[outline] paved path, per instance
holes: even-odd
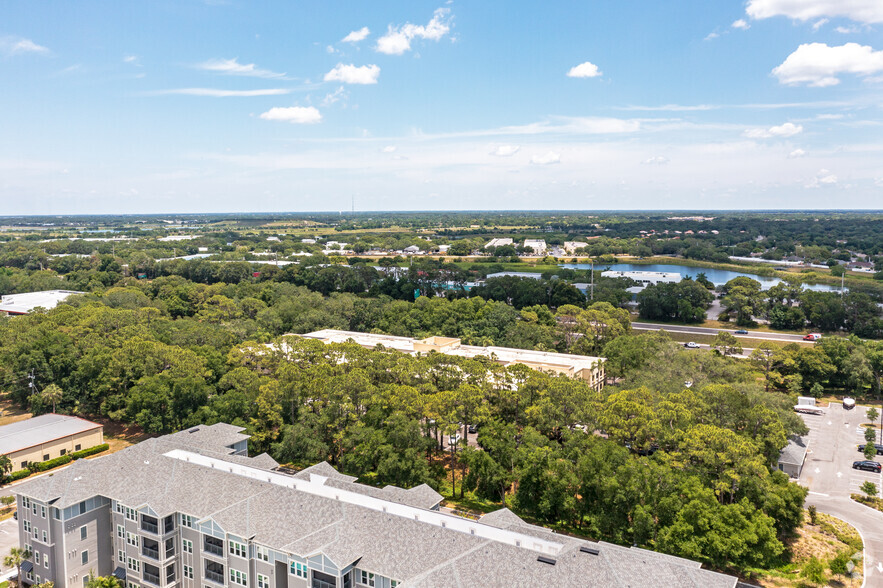
[[[670,332],[675,332],[691,334],[712,335],[716,335],[720,332],[728,332],[732,333],[739,328],[737,327],[730,329],[720,329],[707,327],[674,325],[650,323],[638,322],[632,322],[631,327],[638,330],[658,330],[663,329]],[[774,341],[797,342],[804,340],[802,335],[770,332],[762,331],[749,331],[748,334],[734,336]]]
[[[871,480],[881,489],[881,474],[861,471],[852,469],[852,462],[864,458],[857,450],[857,445],[864,442],[863,432],[859,425],[866,420],[865,415],[866,407],[857,406],[854,410],[844,410],[840,404],[831,403],[825,415],[801,415],[809,427],[809,450],[799,482],[810,489],[806,505],[815,505],[819,511],[838,517],[857,528],[862,536],[865,547],[865,586],[869,588],[883,588],[883,513],[852,501],[849,497],[850,493],[859,493],[858,489],[864,481]]]

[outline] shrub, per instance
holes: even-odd
[[[19,480],[28,477],[32,473],[29,469],[24,469],[13,472],[8,476],[8,480],[11,482]]]
[[[43,462],[31,462],[28,467],[32,472],[41,472],[61,466],[71,462],[72,459],[71,455],[66,455]]]
[[[804,566],[800,576],[814,584],[820,584],[825,582],[825,568],[821,561],[814,556],[812,556]]]
[[[87,457],[95,454],[100,453],[109,449],[109,445],[107,443],[99,445],[79,451],[70,454],[70,457],[75,460]]]
[[[850,554],[847,552],[842,552],[829,562],[829,568],[832,573],[836,575],[842,575],[848,573],[848,564],[850,560]]]
[[[810,505],[807,509],[811,524],[814,525],[817,523],[817,509],[814,505]]]

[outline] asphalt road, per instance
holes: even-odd
[[[876,484],[879,492],[881,488],[881,474],[861,471],[852,469],[852,462],[865,458],[857,450],[857,445],[864,442],[863,432],[859,425],[865,420],[866,407],[857,406],[854,410],[844,410],[840,404],[831,403],[825,415],[801,415],[810,429],[808,446],[809,450],[799,482],[810,489],[806,505],[815,505],[818,510],[842,519],[857,528],[861,534],[865,545],[865,586],[869,588],[883,588],[883,513],[852,501],[849,497],[850,493],[860,493],[859,488],[864,481],[870,480]]]
[[[632,329],[643,330],[659,330],[663,329],[670,332],[676,332],[690,334],[710,335],[714,336],[721,332],[728,332],[733,333],[738,328],[728,329],[721,329],[705,327],[691,326],[685,326],[661,324],[637,322],[631,322]],[[737,337],[744,337],[774,341],[781,341],[790,342],[803,340],[803,336],[794,334],[776,333],[761,331],[750,331],[746,335],[734,335]]]

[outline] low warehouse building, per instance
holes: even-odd
[[[777,464],[778,469],[789,475],[792,478],[799,478],[804,464],[807,452],[808,438],[794,435],[790,438],[788,443],[781,451]]]
[[[13,470],[26,469],[30,463],[45,461],[103,444],[103,425],[72,416],[53,414],[46,414],[0,427],[0,453],[10,458]]]

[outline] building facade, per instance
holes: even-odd
[[[439,511],[440,496],[425,485],[410,489],[365,487],[323,462],[292,475],[265,454],[252,458],[245,456],[246,437],[239,428],[221,423],[192,429],[147,441],[99,459],[77,461],[69,468],[16,485],[21,543],[34,554],[23,570],[26,583],[53,581],[57,588],[82,588],[90,574],[116,576],[129,588],[375,588],[471,586],[636,586],[735,587],[736,578],[702,570],[698,563],[648,551],[580,540],[529,525],[505,508],[474,521]]]
[[[13,471],[27,468],[30,463],[48,461],[78,451],[103,444],[103,425],[71,416],[55,414],[46,414],[0,427],[0,454],[6,455],[11,459]]]

